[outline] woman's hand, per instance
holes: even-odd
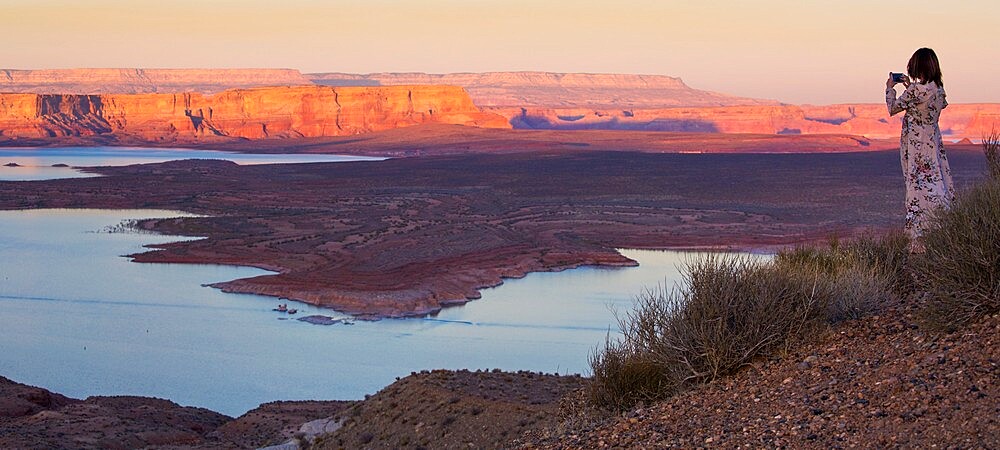
[[[886,88],[889,89],[893,88],[897,83],[898,82],[895,82],[891,74],[890,74],[887,80],[886,84]]]
[[[908,75],[903,75],[903,79],[902,84],[903,82],[904,86],[908,88],[910,86],[911,82],[911,80]]]

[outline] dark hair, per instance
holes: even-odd
[[[920,80],[925,83],[932,81],[936,83],[939,87],[943,87],[942,76],[938,59],[935,52],[929,48],[920,48],[914,52],[909,61],[907,66],[907,70],[909,77]]]

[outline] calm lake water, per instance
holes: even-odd
[[[615,326],[611,307],[625,311],[642,289],[676,281],[679,266],[690,254],[661,251],[622,250],[625,255],[641,262],[637,268],[582,268],[556,273],[536,273],[484,291],[482,299],[447,309],[434,318],[394,320],[325,326],[304,323],[272,311],[278,299],[260,296],[222,293],[203,284],[263,274],[262,270],[231,266],[134,263],[120,256],[141,251],[142,245],[185,239],[159,235],[105,232],[125,219],[180,216],[174,211],[35,210],[0,212],[0,375],[77,398],[92,395],[151,395],[236,416],[266,401],[302,399],[359,399],[393,382],[395,378],[423,369],[494,368],[566,373],[587,373],[587,356]],[[335,312],[289,301],[303,316],[314,313],[337,316]]]
[[[99,176],[80,172],[72,167],[117,166],[146,163],[153,163],[184,159],[222,159],[244,164],[294,163],[360,161],[381,160],[385,158],[315,154],[249,154],[207,150],[137,148],[126,147],[62,147],[58,148],[0,148],[0,181],[20,181]],[[7,167],[8,163],[15,163],[21,167]],[[71,167],[51,167],[57,164],[63,164]]]

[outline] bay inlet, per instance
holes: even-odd
[[[613,310],[625,311],[644,289],[673,284],[679,277],[678,266],[693,254],[673,251],[621,250],[641,265],[633,268],[584,267],[560,272],[530,274],[483,291],[482,299],[444,310],[434,317],[320,326],[294,320],[314,313],[338,317],[336,311],[264,296],[225,293],[202,285],[270,273],[259,269],[233,266],[135,263],[122,256],[146,250],[142,245],[197,238],[114,231],[122,221],[154,217],[178,217],[184,213],[152,210],[79,210],[0,211],[0,359],[1,376],[76,397],[95,395],[140,395],[166,398],[184,405],[204,407],[236,416],[266,401],[306,399],[359,399],[391,383],[394,379],[422,369],[499,369],[587,374],[587,356],[609,334],[618,332]],[[300,310],[296,317],[272,311],[279,302]]]

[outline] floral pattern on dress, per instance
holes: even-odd
[[[954,198],[954,189],[951,173],[938,122],[941,112],[948,105],[944,89],[931,82],[926,83],[912,82],[897,99],[895,88],[886,88],[886,102],[890,116],[904,111],[900,144],[900,158],[906,186],[906,212],[905,231],[914,239],[919,238],[925,230],[929,213],[936,208],[949,208]]]

